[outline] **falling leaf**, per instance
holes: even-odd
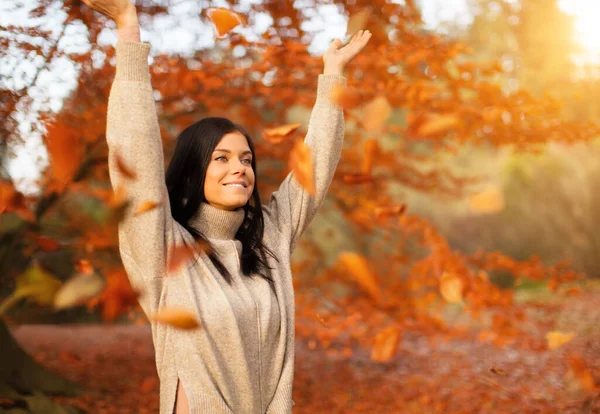
[[[170,256],[167,268],[167,272],[170,274],[175,273],[182,267],[187,264],[196,259],[196,253],[203,252],[210,255],[211,248],[209,243],[205,241],[200,241],[191,246],[185,244],[177,246],[172,246],[170,250]]]
[[[298,183],[310,194],[314,195],[316,191],[315,188],[313,170],[313,163],[310,149],[304,142],[299,140],[294,145],[291,151],[289,159],[289,167]]]
[[[73,129],[60,122],[47,123],[47,130],[45,136],[45,141],[50,161],[51,170],[55,180],[59,183],[61,189],[71,182],[77,172],[81,162],[83,161],[83,148],[79,131]]]
[[[181,329],[188,330],[198,328],[200,325],[192,311],[182,308],[164,308],[149,318],[149,319]]]
[[[399,204],[401,205],[397,205],[386,207],[379,207],[375,208],[375,214],[377,218],[382,218],[387,216],[391,216],[400,215],[404,213],[406,209],[406,204]]]
[[[363,289],[372,297],[377,301],[379,301],[381,296],[381,292],[378,281],[370,269],[367,261],[365,257],[356,253],[344,252],[339,255],[338,260],[345,268],[349,274],[359,285]]]
[[[569,365],[569,369],[565,376],[565,381],[568,385],[567,389],[571,391],[582,391],[587,394],[593,395],[600,391],[600,387],[596,383],[594,376],[590,370],[586,365],[582,357],[578,355],[573,355],[568,358]]]
[[[333,103],[342,107],[346,109],[352,109],[358,107],[362,102],[362,98],[356,89],[350,88],[343,84],[335,84],[331,89],[329,98]]]
[[[372,131],[381,129],[391,114],[392,109],[387,99],[383,96],[379,96],[375,98],[364,107],[361,119],[362,124],[366,130]]]
[[[472,212],[487,214],[496,213],[503,210],[505,206],[504,197],[500,189],[494,186],[489,187],[468,197],[468,204]]]
[[[223,8],[209,8],[206,12],[209,19],[213,22],[216,34],[219,39],[223,37],[240,24],[244,24],[245,20],[244,16],[231,10]]]
[[[443,298],[449,303],[461,303],[463,299],[463,283],[459,276],[445,271],[442,275],[440,282],[440,292]]]
[[[343,175],[343,179],[344,183],[351,184],[361,184],[374,181],[374,177],[370,175],[365,175],[361,173],[357,173],[353,174],[345,174]]]
[[[374,139],[368,139],[364,145],[364,152],[362,161],[361,166],[361,172],[366,175],[370,175],[372,170],[373,162],[373,158],[378,148],[378,142]]]
[[[149,201],[144,201],[137,209],[134,214],[136,215],[136,216],[152,210],[159,206],[162,203],[158,203]]]
[[[88,260],[82,259],[77,262],[76,267],[77,272],[83,274],[90,275],[94,273],[94,269],[90,262]]]
[[[122,314],[126,312],[132,307],[137,305],[140,293],[132,288],[126,273],[121,269],[109,272],[105,275],[106,285],[98,301],[103,304],[102,315],[105,321],[112,321]]]
[[[269,142],[275,144],[279,143],[283,141],[285,137],[289,136],[292,132],[299,128],[303,124],[297,123],[292,124],[288,124],[280,126],[273,128],[263,130],[263,137]]]
[[[60,245],[57,241],[49,237],[45,236],[41,236],[34,233],[29,233],[28,236],[33,238],[38,247],[43,251],[48,252],[54,252],[59,249]]]
[[[55,295],[62,284],[60,280],[45,270],[36,263],[28,269],[16,279],[16,285],[13,294],[14,297],[26,297],[41,305],[48,305],[52,304]]]
[[[459,125],[460,121],[456,115],[441,115],[432,117],[431,117],[424,122],[418,129],[418,134],[422,136],[430,136],[445,132]]]
[[[551,350],[555,350],[568,343],[575,337],[574,333],[565,333],[558,331],[551,331],[546,334],[546,338],[548,343],[548,348]]]
[[[123,158],[120,154],[116,154],[115,161],[116,159],[116,165],[117,169],[122,175],[128,179],[133,180],[137,179],[136,178],[136,174],[133,169],[130,168],[125,162]]]
[[[375,337],[375,343],[371,355],[371,360],[378,362],[388,362],[396,355],[401,337],[401,332],[397,327],[388,327],[378,332]]]
[[[372,13],[370,9],[363,9],[358,12],[351,15],[348,21],[346,35],[352,35],[365,28],[369,18]]]
[[[508,374],[502,369],[494,366],[490,368],[490,371],[495,374],[501,376],[505,376]]]
[[[77,306],[102,293],[105,286],[104,278],[94,273],[90,275],[86,274],[79,274],[65,282],[57,292],[54,298],[54,308],[58,310]]]
[[[317,313],[315,313],[315,315],[323,327],[324,326],[325,328],[329,328],[322,317]]]

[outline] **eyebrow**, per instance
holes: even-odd
[[[212,152],[222,152],[231,153],[231,151],[226,149],[216,149]],[[251,154],[253,153],[249,150],[247,151],[242,152],[242,155]]]

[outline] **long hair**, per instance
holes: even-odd
[[[250,277],[255,273],[273,283],[266,257],[268,254],[276,260],[274,253],[263,244],[264,222],[256,174],[256,157],[253,143],[251,138],[244,128],[225,118],[217,117],[207,117],[189,126],[180,133],[176,140],[176,146],[166,174],[166,182],[173,219],[191,233],[196,240],[208,241],[205,236],[191,226],[188,221],[195,215],[201,204],[205,199],[204,188],[206,172],[211,160],[213,151],[225,134],[238,131],[244,135],[252,154],[251,166],[255,176],[254,189],[251,197],[244,207],[244,220],[234,237],[242,242],[241,266],[243,275]],[[232,277],[215,253],[211,251],[209,258],[228,283],[232,284]]]

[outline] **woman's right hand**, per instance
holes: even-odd
[[[115,21],[119,30],[128,26],[138,25],[137,14],[135,5],[128,0],[82,0],[89,7],[109,17]]]

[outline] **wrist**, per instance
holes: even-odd
[[[323,72],[324,75],[334,75],[343,76],[343,70],[341,67],[335,66],[325,66]]]
[[[115,19],[115,21],[118,30],[122,30],[131,26],[139,26],[139,23],[137,15],[137,11],[135,5],[131,3],[129,3],[126,9],[119,14]]]

